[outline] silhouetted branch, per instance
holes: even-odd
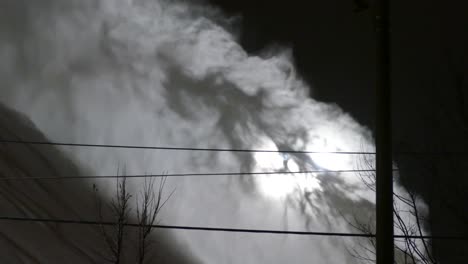
[[[129,205],[129,201],[132,196],[127,192],[126,177],[118,177],[116,180],[116,192],[115,196],[109,204],[109,208],[112,215],[116,220],[116,224],[113,226],[112,231],[108,231],[103,225],[100,225],[101,233],[111,253],[111,257],[105,257],[106,261],[116,264],[120,264],[122,260],[122,256],[124,252],[125,227],[128,222],[130,209]],[[93,187],[97,206],[99,221],[104,223],[102,206],[101,201],[98,197],[98,190],[95,184]],[[118,167],[118,176],[121,170]]]
[[[163,190],[166,183],[167,177],[162,177],[159,182],[159,186],[157,194],[154,191],[154,185],[155,179],[153,178],[145,179],[143,190],[141,194],[141,202],[139,202],[138,196],[136,205],[137,213],[137,220],[139,225],[138,230],[138,263],[143,264],[145,260],[147,251],[152,241],[149,240],[149,236],[152,231],[158,215],[161,210],[172,195],[174,191],[163,201]]]
[[[401,263],[408,263],[415,264],[417,263],[432,264],[438,263],[431,253],[428,239],[417,240],[413,238],[415,235],[420,236],[424,235],[422,222],[424,219],[419,211],[417,204],[417,196],[410,192],[407,192],[402,194],[394,192],[394,206],[393,210],[394,218],[394,226],[396,233],[400,233],[406,237],[400,240],[395,240],[395,250],[401,256],[394,261]],[[353,257],[370,262],[375,263],[375,259],[368,255],[375,256],[376,250],[374,237],[369,237],[368,241],[369,247],[358,242],[358,249],[348,250]],[[370,223],[361,222],[354,214],[352,222],[343,215],[342,216],[349,225],[365,234],[375,234],[375,227]],[[375,172],[371,170],[367,170],[364,172],[359,172],[359,176],[361,180],[367,188],[375,192]],[[359,169],[372,169],[374,165],[373,157],[364,157],[356,162]]]
[[[146,178],[140,194],[136,196],[136,211],[137,225],[135,226],[137,231],[137,258],[136,263],[142,264],[147,260],[148,250],[151,245],[150,235],[154,228],[159,213],[174,192],[174,191],[164,199],[163,192],[168,177],[163,177],[159,179],[159,186],[155,186],[156,178]],[[129,203],[132,196],[127,190],[127,180],[125,176],[120,176],[116,178],[116,191],[115,196],[107,206],[114,220],[115,225],[112,226],[100,224],[100,231],[110,253],[110,257],[105,256],[104,259],[111,263],[118,264],[122,263],[125,247],[127,235],[127,229],[129,221],[131,209]],[[93,189],[95,196],[96,206],[100,223],[109,223],[104,220],[102,204],[98,194],[98,190],[95,184],[93,184]],[[118,176],[120,172],[118,168]]]

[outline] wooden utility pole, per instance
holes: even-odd
[[[389,4],[390,0],[375,0],[375,8],[374,13],[377,49],[377,81],[376,86],[377,90],[376,94],[377,98],[376,113],[376,209],[377,219],[376,228],[377,264],[394,264],[393,219],[393,188],[391,132],[391,87],[390,72],[391,68],[390,59],[390,38],[389,15]]]

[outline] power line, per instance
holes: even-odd
[[[256,229],[221,228],[210,227],[190,226],[164,225],[144,225],[145,227],[149,227],[165,229],[190,230],[220,232],[252,233],[279,234],[304,235],[329,236],[333,236],[342,237],[346,236],[351,237],[372,237],[373,235],[364,234],[358,233],[341,233],[319,232],[295,231],[270,230]],[[50,223],[72,224],[93,225],[100,225],[113,226],[117,224],[116,222],[100,222],[96,221],[76,220],[55,219],[33,218],[9,217],[0,217],[0,220],[13,221],[33,222]],[[133,223],[125,223],[124,226],[135,227],[141,227],[141,225]]]
[[[158,174],[145,174],[123,175],[110,175],[72,176],[48,176],[26,177],[4,177],[0,178],[0,181],[13,180],[54,180],[89,179],[102,179],[125,178],[147,178],[170,177],[186,177],[209,176],[232,176],[255,175],[270,175],[293,174],[300,174],[323,173],[346,173],[375,172],[375,170],[368,169],[370,170],[321,170],[299,171],[289,171],[252,172],[231,172],[209,173],[186,173],[164,174],[166,173]],[[394,171],[398,171],[396,168]]]
[[[212,227],[192,226],[168,225],[141,225],[133,223],[124,223],[123,226],[136,227],[148,227],[164,229],[185,230],[220,232],[248,233],[267,234],[298,235],[322,236],[343,237],[375,237],[375,234],[354,233],[332,232],[295,231],[274,230],[260,229],[223,228]],[[55,219],[37,218],[11,217],[5,217],[1,216],[0,220],[5,221],[39,222],[44,223],[71,224],[92,225],[99,225],[114,226],[119,223],[113,222],[104,222],[80,220]],[[468,240],[468,236],[415,236],[395,235],[394,238],[419,239],[430,239],[453,240]]]
[[[6,140],[0,139],[0,143],[13,144],[38,145],[66,146],[77,147],[109,148],[132,149],[142,149],[159,150],[182,151],[196,151],[219,152],[238,152],[261,153],[280,153],[303,154],[338,154],[357,155],[376,154],[373,152],[364,152],[342,151],[328,151],[286,150],[272,150],[250,149],[242,149],[220,148],[202,148],[180,147],[149,146],[125,145],[96,144],[69,143],[59,142],[28,141],[22,140]]]
[[[203,148],[181,147],[150,146],[126,145],[102,144],[69,143],[63,142],[25,141],[27,140],[8,140],[0,139],[0,143],[10,144],[39,145],[65,146],[76,147],[108,148],[131,149],[165,150],[174,151],[194,151],[217,152],[236,152],[259,153],[279,153],[302,154],[333,154],[356,155],[375,155],[375,152],[357,151],[322,151],[300,150],[273,150],[251,149],[218,148]],[[428,152],[406,151],[394,152],[395,155],[424,156],[468,156],[468,152],[464,151],[450,151]]]

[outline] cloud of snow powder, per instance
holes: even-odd
[[[248,55],[237,42],[237,36],[228,29],[236,26],[215,9],[187,1],[111,0],[26,1],[7,1],[0,14],[0,76],[2,80],[1,103],[26,115],[51,141],[79,143],[214,148],[240,148],[330,151],[373,151],[371,133],[336,106],[319,102],[309,97],[307,84],[298,76],[289,49],[283,49],[260,56]],[[312,173],[229,177],[192,177],[169,179],[169,187],[176,190],[161,215],[163,224],[221,227],[342,232],[354,232],[340,216],[358,212],[366,219],[372,216],[374,194],[363,185],[359,176],[352,173]],[[157,173],[266,171],[341,170],[357,169],[359,157],[354,155],[310,154],[180,152],[157,150],[133,150],[78,148],[62,147],[80,165],[99,175],[113,175],[120,163],[125,165],[127,174]],[[204,263],[303,263],[308,260],[319,263],[353,263],[354,259],[347,254],[345,239],[329,238],[174,231],[174,237]],[[134,189],[142,183],[138,180],[128,180]]]

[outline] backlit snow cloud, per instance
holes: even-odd
[[[57,1],[50,0],[39,3],[28,1],[11,1],[1,13],[0,51],[1,103],[26,115],[52,141],[83,143],[148,145],[282,150],[347,151],[373,151],[371,133],[337,107],[309,99],[307,85],[297,74],[290,53],[287,49],[264,56],[248,55],[236,41],[236,36],[225,28],[231,22],[215,9],[186,1],[114,0],[103,1],[80,0]],[[162,215],[162,223],[182,225],[344,232],[352,231],[336,209],[351,215],[350,205],[354,205],[364,215],[372,215],[373,192],[364,187],[357,175],[350,173],[312,173],[259,176],[178,178],[169,180],[170,188],[177,188]],[[329,154],[223,153],[73,148],[63,147],[64,151],[78,164],[98,175],[115,174],[117,164],[125,164],[128,174],[155,173],[267,171],[330,170],[355,170],[358,156]],[[307,237],[187,232],[176,231],[173,236],[204,263],[303,263],[308,260],[320,263],[351,263],[356,260],[349,256],[343,239]],[[141,181],[135,180],[130,182],[136,189]]]

